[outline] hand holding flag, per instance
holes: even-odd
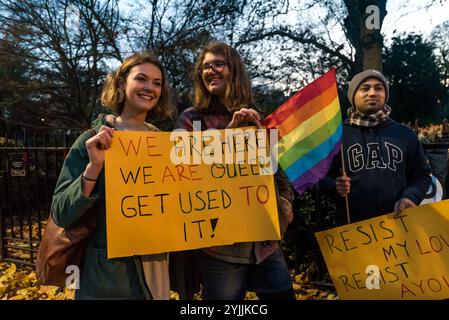
[[[279,137],[277,144],[279,158],[279,163],[296,191],[301,194],[309,187],[315,184],[327,174],[333,158],[340,150],[342,135],[342,121],[337,89],[335,68],[331,70],[298,92],[267,117],[262,123],[269,129],[278,128]]]

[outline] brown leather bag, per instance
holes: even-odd
[[[36,262],[36,276],[39,283],[43,285],[53,285],[61,287],[65,287],[66,279],[70,274],[66,274],[66,267],[70,265],[76,265],[81,269],[83,261],[87,239],[94,230],[96,226],[95,216],[88,212],[69,228],[65,229],[56,225],[50,213],[44,233],[39,246]]]

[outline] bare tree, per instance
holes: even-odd
[[[201,0],[152,0],[144,5],[136,3],[134,10],[128,15],[134,17],[133,28],[128,34],[129,43],[133,51],[144,49],[153,50],[159,55],[162,62],[168,70],[170,83],[176,90],[182,108],[188,105],[191,86],[191,78],[192,68],[196,57],[201,48],[212,39],[231,40],[233,33],[233,28],[238,25],[237,19],[241,18],[244,9],[247,5],[247,1],[220,0],[213,3],[209,1]]]
[[[291,20],[292,13],[296,13],[296,23],[287,23],[287,14],[270,25],[257,25],[247,29],[239,38],[238,44],[249,45],[272,42],[282,49],[281,54],[285,57],[299,51],[305,56],[309,56],[312,51],[312,60],[327,57],[328,62],[333,63],[337,61],[343,76],[356,73],[368,68],[382,69],[382,62],[381,51],[383,47],[383,37],[381,33],[382,24],[387,13],[387,0],[328,0],[324,1],[312,0],[305,0],[289,8],[289,16]],[[440,5],[448,0],[427,0],[423,3],[426,8],[436,5]],[[299,61],[295,66],[300,70],[308,67]],[[314,69],[310,69],[310,73],[314,73]],[[403,0],[404,4],[409,3]],[[318,62],[317,66],[322,66]]]
[[[37,113],[45,119],[58,119],[68,126],[85,127],[89,125],[92,114],[98,105],[97,101],[102,82],[107,71],[107,61],[123,59],[117,37],[123,27],[120,18],[117,2],[112,0],[106,1],[93,0],[77,1],[51,0],[38,1],[34,0],[5,0],[0,5],[0,31],[4,36],[3,40],[13,44],[9,46],[2,46],[2,54],[20,57],[27,66],[27,73],[30,83],[29,101],[28,112]]]
[[[289,95],[333,66],[337,67],[339,80],[347,81],[350,75],[367,67],[380,68],[380,50],[383,45],[380,29],[386,13],[387,0],[306,0],[302,1],[276,0],[219,0],[212,2],[208,0],[155,0],[127,2],[126,6],[117,0],[4,0],[0,5],[0,61],[14,61],[22,66],[23,75],[28,81],[19,85],[11,85],[17,98],[20,87],[27,96],[29,112],[48,118],[60,119],[71,126],[87,127],[95,111],[99,106],[98,100],[102,83],[107,72],[132,52],[147,49],[155,51],[169,72],[169,79],[181,109],[190,105],[191,77],[194,62],[202,47],[212,39],[222,40],[234,46],[244,58],[255,89],[263,105],[269,101],[279,101],[282,94]],[[372,13],[366,10],[368,6],[375,4],[379,10],[379,25],[373,29],[367,27],[366,22]],[[438,0],[426,0],[428,5],[438,4]],[[273,91],[275,99],[269,99]]]

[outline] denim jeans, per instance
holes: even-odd
[[[289,290],[292,286],[290,275],[282,251],[279,249],[259,264],[245,264],[226,262],[213,257],[203,252],[200,253],[200,263],[201,277],[203,285],[203,298],[206,300],[243,300],[247,290],[266,294],[283,292]]]

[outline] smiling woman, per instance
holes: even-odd
[[[217,96],[223,102],[225,102],[226,84],[226,78],[229,73],[229,69],[227,66],[227,64],[222,55],[217,55],[211,52],[207,52],[205,56],[202,64],[200,68],[201,76],[204,84],[207,90],[213,95]]]
[[[82,134],[73,145],[65,161],[54,193],[51,212],[55,223],[60,227],[69,228],[87,214],[94,216],[96,220],[96,229],[87,240],[83,266],[78,266],[82,270],[78,289],[75,294],[75,299],[169,299],[168,254],[127,257],[118,259],[108,259],[106,253],[106,215],[104,167],[105,150],[110,148],[114,130],[159,131],[156,127],[146,122],[158,118],[174,116],[175,112],[163,67],[154,54],[147,52],[140,52],[128,57],[117,70],[108,75],[101,97],[102,104],[119,115],[102,116],[92,124],[92,129]],[[151,176],[144,168],[144,178]]]
[[[171,254],[172,265],[197,268],[202,282],[203,296],[205,300],[230,299],[244,299],[246,290],[255,291],[260,299],[295,299],[289,272],[279,242],[274,241],[240,243],[203,249],[192,256],[190,252]],[[222,42],[212,42],[205,46],[197,59],[194,77],[194,106],[185,110],[177,120],[176,127],[191,131],[198,131],[194,121],[200,121],[202,130],[239,128],[251,125],[261,126],[261,117],[255,106],[252,95],[251,84],[242,59],[237,50]],[[188,198],[181,199],[185,213],[195,210],[213,210],[230,206],[230,199],[219,190],[210,190],[205,194],[197,193]],[[275,176],[278,193],[276,197],[278,202],[280,223],[285,229],[292,214],[291,200],[292,192],[285,175],[279,169]],[[255,175],[254,167],[243,166],[236,162],[223,166],[217,162],[212,168],[212,176],[216,178]],[[269,198],[264,185],[258,186],[241,186],[249,205],[250,197],[255,195],[258,202],[265,203]],[[182,289],[187,287],[190,282],[188,278],[186,284],[178,286]],[[182,270],[181,276],[189,274],[190,270]]]
[[[172,100],[164,69],[154,55],[148,52],[137,53],[126,59],[118,69],[108,75],[101,97],[101,103],[124,118],[128,114],[145,114],[144,120],[155,120],[161,118],[174,117],[175,111]],[[139,112],[139,109],[144,112]]]
[[[156,106],[161,95],[162,81],[162,74],[160,69],[156,66],[150,63],[143,63],[132,68],[129,74],[124,82],[120,83],[120,89],[125,92],[126,102],[126,107],[121,114],[126,113],[130,114],[142,112],[142,114],[151,110]]]

